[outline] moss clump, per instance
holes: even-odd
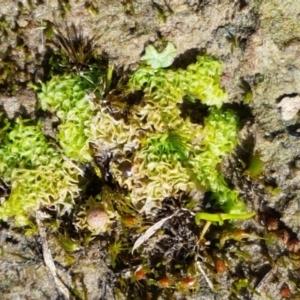
[[[233,190],[228,187],[222,174],[216,166],[221,163],[223,157],[231,152],[237,144],[237,133],[238,119],[235,113],[231,111],[224,111],[217,109],[211,109],[209,116],[204,121],[204,127],[202,131],[203,138],[199,147],[195,149],[194,156],[190,162],[192,166],[197,182],[207,190],[213,192],[213,198],[215,198],[216,206],[217,206],[227,213],[241,213],[245,212],[245,206],[238,196],[238,192]]]
[[[149,213],[153,207],[158,207],[165,197],[177,197],[182,191],[187,194],[196,189],[213,192],[215,205],[226,213],[244,213],[245,205],[238,197],[238,193],[229,188],[217,167],[224,156],[229,154],[237,144],[237,133],[238,119],[234,112],[221,110],[222,104],[228,101],[227,95],[220,86],[221,63],[207,55],[197,57],[197,61],[184,69],[171,69],[153,68],[143,65],[131,76],[127,87],[131,91],[142,90],[144,94],[142,101],[137,105],[132,106],[125,119],[115,119],[105,107],[96,108],[94,101],[95,96],[103,97],[108,74],[102,71],[56,76],[42,86],[38,94],[41,109],[56,114],[60,121],[56,138],[63,151],[55,150],[47,141],[41,132],[40,123],[33,125],[19,119],[12,128],[5,125],[2,136],[0,174],[8,181],[12,181],[12,192],[8,201],[1,207],[3,220],[6,216],[17,216],[17,210],[23,215],[30,210],[36,210],[40,205],[53,206],[62,206],[61,211],[70,210],[73,200],[79,192],[78,181],[78,170],[66,163],[65,156],[79,163],[92,162],[92,154],[89,148],[90,143],[100,154],[104,151],[111,153],[113,158],[109,166],[113,179],[129,190],[132,204],[139,208],[144,212]],[[204,125],[192,123],[189,118],[183,118],[180,106],[184,99],[194,102],[199,100],[208,107],[208,113],[204,120]],[[21,205],[21,194],[29,196]],[[131,167],[125,172],[121,169],[120,165]],[[51,181],[47,187],[47,177]]]
[[[167,162],[186,161],[190,155],[191,147],[190,141],[180,132],[176,132],[172,130],[166,133],[160,133],[154,134],[144,141],[144,146],[142,142],[142,149],[140,155],[144,157],[147,163],[154,162],[159,162],[163,161]]]
[[[221,224],[226,220],[243,219],[251,217],[236,191],[228,186],[219,167],[223,157],[229,154],[237,144],[238,117],[233,111],[222,109],[223,104],[229,99],[220,86],[221,63],[210,57],[201,55],[196,62],[185,69],[163,69],[165,60],[160,58],[160,65],[155,65],[156,69],[143,65],[132,75],[127,87],[134,96],[143,95],[141,99],[130,106],[131,98],[127,95],[128,103],[117,104],[124,109],[122,114],[114,114],[112,101],[119,101],[119,90],[109,94],[106,103],[97,107],[95,99],[104,97],[106,75],[100,72],[57,76],[43,84],[38,94],[41,109],[47,112],[47,116],[55,114],[60,120],[56,137],[59,145],[54,147],[42,134],[40,121],[35,124],[28,120],[19,119],[12,125],[3,121],[0,136],[0,176],[11,185],[10,195],[0,205],[0,219],[6,221],[12,217],[16,226],[34,226],[34,216],[41,207],[45,213],[50,209],[56,218],[55,223],[65,226],[58,229],[66,234],[58,238],[69,252],[80,250],[77,243],[72,241],[68,236],[82,238],[82,242],[86,244],[100,234],[107,242],[112,267],[122,273],[132,271],[131,276],[119,277],[119,285],[127,295],[140,284],[148,291],[164,288],[169,297],[176,291],[185,293],[199,290],[197,265],[200,251],[211,260],[207,253],[216,247],[214,241],[208,250],[203,250],[199,241],[203,237],[197,226],[204,220]],[[85,192],[80,194],[80,168],[75,164],[89,165],[93,158],[102,168],[100,173],[105,174],[101,184],[93,174],[87,174],[91,179]],[[216,208],[218,213],[202,211],[196,213],[195,220],[189,210],[198,200],[188,198],[196,191],[212,194],[211,207]],[[193,106],[205,116],[197,123],[190,120],[184,108],[184,100],[194,102]],[[143,232],[142,238],[148,247],[136,249],[137,241],[133,245],[133,238]],[[61,222],[62,215],[73,210],[66,223]],[[158,237],[148,243],[150,231]],[[138,250],[138,255],[132,254],[132,249]],[[155,213],[151,210],[163,206]],[[137,298],[146,298],[146,293],[141,296]],[[120,264],[117,259],[124,258]],[[68,232],[72,228],[72,235]]]
[[[13,217],[15,218],[14,222],[15,226],[27,226],[31,224],[30,219],[40,207],[50,207],[56,211],[59,216],[70,211],[74,203],[74,198],[78,197],[80,191],[78,185],[78,172],[74,167],[63,161],[61,166],[51,164],[44,166],[40,166],[33,170],[23,169],[14,169],[11,178],[11,192],[8,200],[4,202],[0,209],[0,219],[7,221],[8,217]]]
[[[70,210],[74,199],[79,193],[78,180],[79,172],[74,166],[64,160],[60,152],[54,149],[44,136],[41,129],[41,123],[39,122],[35,125],[29,120],[23,120],[19,117],[13,125],[7,124],[3,129],[0,150],[0,175],[6,182],[11,184],[11,192],[8,199],[0,206],[0,219],[6,221],[8,217],[15,217],[15,225],[19,226],[32,225],[30,218],[34,216],[35,211],[41,207],[55,207],[59,215]]]
[[[88,96],[87,95],[88,91],[95,87],[94,81],[96,81],[95,74],[89,74],[80,76],[75,74],[71,74],[67,75],[57,76],[52,77],[52,79],[46,83],[42,83],[41,93],[40,91],[38,94],[39,101],[41,109],[56,113],[63,122],[65,121],[68,113],[77,106],[81,106],[77,102]]]
[[[11,184],[11,192],[9,197],[0,208],[0,218],[5,221],[9,217],[15,217],[15,226],[31,225],[30,219],[40,207],[51,207],[60,215],[71,210],[80,190],[79,181],[80,170],[67,159],[71,158],[80,163],[92,161],[92,157],[89,150],[90,123],[94,115],[95,107],[92,98],[96,95],[103,95],[104,79],[106,73],[99,71],[93,71],[88,73],[77,75],[73,74],[53,77],[48,83],[42,84],[41,89],[38,93],[41,108],[51,113],[55,113],[60,120],[57,137],[61,150],[50,144],[42,133],[40,121],[35,124],[28,120],[19,119],[12,125],[3,121],[0,151],[0,176],[7,182]]]
[[[158,106],[169,106],[171,102],[174,104],[182,102],[184,96],[188,96],[191,100],[196,99],[201,99],[201,102],[209,106],[221,107],[223,103],[227,102],[228,100],[227,94],[220,88],[220,77],[222,70],[222,65],[216,60],[206,55],[197,57],[197,62],[188,66],[186,70],[178,69],[180,70],[153,69],[147,66],[140,67],[133,75],[130,80],[131,89],[143,89],[147,94],[151,95],[152,99],[160,102]]]
[[[2,133],[0,151],[0,175],[5,181],[10,182],[12,171],[16,168],[33,169],[42,165],[47,165],[51,163],[57,165],[61,160],[61,155],[51,147],[51,146],[47,141],[41,130],[41,124],[39,121],[37,125],[32,125],[30,120],[25,120],[18,118],[13,125],[6,123],[6,126],[2,128]]]
[[[94,114],[95,106],[92,100],[94,91],[101,95],[103,94],[102,85],[100,84],[103,73],[93,71],[95,72],[88,73],[81,75],[66,75],[53,77],[50,81],[45,84],[42,84],[42,89],[38,96],[40,101],[40,105],[42,109],[56,114],[59,118],[61,123],[58,127],[57,139],[65,154],[70,158],[75,159],[79,162],[88,162],[92,160],[89,150],[88,141],[90,125],[90,122]]]
[[[116,158],[111,164],[111,170],[115,178],[121,186],[126,186],[131,192],[131,198],[134,205],[142,207],[142,211],[149,213],[153,207],[157,207],[165,197],[176,197],[180,191],[188,193],[197,188],[213,192],[218,207],[229,213],[238,212],[242,214],[245,210],[245,205],[238,197],[238,193],[230,189],[225,182],[223,175],[219,172],[217,166],[225,155],[229,154],[237,144],[237,133],[238,119],[234,111],[225,111],[221,109],[222,104],[228,101],[227,95],[220,86],[221,64],[216,60],[206,55],[197,57],[197,62],[188,66],[185,70],[180,69],[176,70],[159,68],[155,69],[144,65],[137,69],[130,79],[129,84],[130,91],[142,90],[144,94],[142,102],[138,105],[133,106],[125,124],[124,120],[116,120],[103,110],[92,121],[91,140],[100,148],[105,148],[112,152]],[[190,122],[189,118],[183,119],[180,106],[184,98],[194,102],[198,100],[209,107],[207,116],[204,120],[204,126]],[[124,161],[128,161],[128,156],[132,165],[131,176],[124,176],[119,167]]]

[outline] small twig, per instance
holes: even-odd
[[[209,228],[211,224],[211,221],[207,221],[203,229],[202,230],[198,243],[200,243],[204,238],[204,236]]]
[[[150,227],[143,233],[141,235],[135,242],[132,249],[132,253],[139,247],[144,243],[151,237],[163,226],[165,222],[177,215],[180,211],[181,210],[177,210],[176,212],[171,215],[160,220]]]
[[[268,282],[273,275],[274,277],[274,273],[277,271],[277,267],[273,268],[271,268],[263,277],[258,283],[255,287],[255,291],[259,293],[260,294],[261,292],[265,287],[268,283]],[[252,299],[254,300],[256,295],[252,295],[250,299],[252,300]]]
[[[38,228],[38,231],[41,239],[42,245],[43,255],[44,261],[54,279],[55,284],[60,293],[66,298],[64,299],[70,300],[70,294],[68,289],[62,281],[58,276],[57,274],[55,265],[52,256],[51,252],[48,245],[46,231],[44,227],[42,225],[41,218],[42,220],[41,212],[37,210],[36,215],[36,220]]]
[[[204,271],[202,267],[200,262],[198,261],[196,261],[197,266],[200,272],[201,272],[205,279],[208,285],[213,292],[214,290],[214,288],[212,283]]]

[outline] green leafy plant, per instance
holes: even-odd
[[[81,162],[87,162],[92,160],[91,153],[90,155],[88,142],[90,127],[90,122],[94,114],[95,106],[89,94],[96,90],[101,96],[104,92],[103,85],[98,85],[105,76],[107,74],[95,72],[78,75],[73,74],[53,77],[50,81],[45,84],[42,83],[42,88],[38,95],[40,102],[41,109],[56,113],[62,123],[58,127],[58,132],[57,137],[60,145],[67,156]]]
[[[59,118],[64,122],[67,115],[67,113],[77,106],[80,106],[79,101],[87,97],[88,92],[91,92],[97,88],[100,94],[102,93],[100,85],[99,88],[96,84],[100,83],[101,73],[97,72],[94,72],[81,75],[71,74],[59,76],[55,76],[51,78],[51,80],[46,83],[41,83],[41,91],[38,92],[39,103],[42,110],[46,110],[48,111],[57,113]]]
[[[6,126],[2,139],[0,150],[1,163],[0,168],[0,176],[11,185],[11,191],[9,196],[0,207],[0,219],[6,221],[10,217],[14,217],[14,222],[15,226],[28,226],[32,227],[34,223],[32,220],[35,216],[35,212],[41,207],[54,207],[58,214],[62,214],[70,210],[74,204],[74,200],[79,194],[79,173],[76,167],[68,162],[63,160],[61,153],[54,149],[44,136],[41,129],[41,123],[39,122],[34,126],[30,120],[23,120],[19,117],[13,125]]]
[[[195,247],[198,237],[188,228],[173,239],[182,243],[188,234],[190,247],[170,251],[167,259],[164,252],[158,262],[148,255],[153,250],[162,251],[154,246],[149,250],[140,248],[138,257],[132,254],[132,236],[144,232],[143,243],[154,234],[160,235],[156,243],[161,243],[168,234],[164,223],[176,216],[180,220],[194,213],[186,211],[199,206],[199,198],[191,199],[191,192],[210,194],[210,211],[195,212],[195,223],[201,226],[205,222],[200,241],[211,224],[223,225],[224,222],[251,218],[253,215],[239,197],[239,193],[228,185],[220,169],[223,157],[231,153],[237,144],[238,118],[235,112],[221,106],[228,101],[227,95],[220,85],[222,66],[219,61],[206,55],[197,57],[197,61],[184,69],[168,69],[176,55],[175,47],[170,44],[160,53],[152,46],[147,48],[144,62],[129,80],[127,92],[142,91],[143,98],[133,104],[120,104],[128,109],[127,114],[115,116],[109,103],[95,102],[107,95],[112,76],[112,70],[55,76],[49,81],[42,84],[38,94],[40,108],[47,112],[47,117],[55,114],[59,120],[56,137],[59,145],[53,146],[43,135],[40,122],[19,119],[13,124],[5,121],[1,122],[0,141],[0,175],[10,186],[10,195],[0,204],[0,220],[14,219],[14,225],[29,228],[28,232],[33,232],[36,212],[42,208],[45,214],[51,209],[55,227],[62,223],[61,216],[74,210],[71,215],[74,227],[86,246],[100,233],[111,242],[107,245],[112,267],[119,270],[125,266],[132,270],[131,277],[120,277],[120,287],[128,292],[128,286],[138,285],[169,289],[167,296],[176,291],[189,294],[191,290],[198,291],[198,264],[201,260]],[[78,164],[93,165],[92,158],[111,175],[113,184],[117,181],[121,187],[109,188],[103,179],[100,193],[96,196],[81,191],[81,182],[80,177],[82,173]],[[159,208],[165,198],[177,198],[183,207],[157,222],[157,215],[153,218],[153,208]],[[205,115],[199,123],[192,123],[183,110],[183,100],[205,104]],[[58,240],[66,251],[72,253],[81,249],[74,235],[68,235],[69,227],[51,232],[58,234]],[[226,237],[221,236],[220,245],[230,238],[238,240],[251,236],[246,234],[229,233]],[[178,252],[187,253],[188,263],[184,265],[176,260]],[[67,264],[74,263],[75,256],[70,255]],[[79,52],[78,65],[84,65]],[[102,177],[103,172],[98,172],[97,176]],[[154,222],[150,229],[148,221]],[[243,281],[240,288],[247,287]],[[189,224],[182,221],[182,226]],[[147,220],[142,220],[146,214]]]
[[[244,203],[239,197],[238,192],[229,188],[224,177],[217,168],[223,157],[230,154],[237,144],[238,116],[232,111],[221,109],[222,104],[228,101],[227,95],[220,86],[220,78],[222,70],[222,64],[215,59],[206,55],[197,57],[196,63],[190,65],[184,70],[162,69],[165,65],[159,64],[160,59],[169,53],[166,48],[163,55],[158,53],[152,46],[146,49],[146,55],[142,59],[153,67],[142,65],[131,77],[129,83],[130,90],[143,90],[145,95],[140,105],[132,108],[126,125],[128,129],[119,134],[116,131],[116,142],[122,134],[124,140],[131,144],[139,135],[139,128],[143,128],[142,138],[129,150],[133,155],[132,177],[122,178],[116,164],[112,166],[112,170],[121,185],[126,185],[131,191],[131,197],[134,204],[143,206],[143,211],[148,212],[166,197],[175,196],[181,191],[188,193],[195,188],[212,192],[212,203],[215,209],[223,211],[225,219],[229,219],[250,217]],[[210,107],[208,116],[204,120],[204,126],[193,124],[188,119],[182,119],[179,107],[185,97],[192,102],[198,100]],[[119,144],[112,141],[109,149],[115,149]],[[157,64],[152,65],[152,60],[157,59]],[[101,139],[107,139],[109,135],[105,134]],[[100,128],[99,124],[94,124],[96,128]],[[157,58],[157,54],[162,56]]]
[[[3,179],[11,184],[11,192],[8,198],[0,207],[0,219],[6,220],[10,217],[14,217],[14,225],[19,226],[31,226],[37,210],[43,207],[54,209],[60,215],[70,211],[73,207],[75,198],[80,194],[79,179],[80,171],[78,167],[70,162],[66,157],[75,159],[79,162],[91,161],[92,157],[89,151],[90,122],[94,115],[95,106],[90,95],[93,92],[103,95],[105,85],[95,85],[105,81],[107,74],[101,71],[93,71],[79,75],[72,75],[55,76],[47,83],[42,85],[38,94],[41,108],[57,115],[61,122],[58,128],[57,139],[62,149],[61,151],[49,143],[42,132],[40,121],[35,124],[28,120],[17,119],[13,125],[8,122],[2,122],[0,154],[0,175]]]
[[[122,241],[117,239],[116,240],[112,242],[109,246],[109,252],[111,261],[111,265],[114,269],[115,268],[117,263],[118,257],[122,251],[127,250]]]
[[[152,135],[145,141],[145,145],[142,145],[142,149],[140,155],[145,157],[148,162],[153,161],[159,162],[164,161],[168,162],[180,161],[184,161],[188,159],[190,150],[191,150],[191,146],[188,140],[184,136],[177,132],[173,131],[170,131],[166,133],[160,133]]]
[[[197,212],[195,219],[197,224],[200,225],[201,220],[218,223],[219,225],[223,225],[225,220],[232,220],[247,219],[252,217],[253,215],[254,217],[254,213],[235,214],[215,213],[211,213],[199,212],[198,214]]]
[[[146,64],[152,66],[150,67],[154,69],[163,68],[169,67],[173,62],[177,54],[177,51],[174,45],[175,44],[173,44],[169,42],[164,50],[160,52],[159,53],[153,45],[151,45],[147,46],[145,55],[140,59],[146,63]]]
[[[220,88],[220,76],[222,72],[222,66],[220,62],[209,56],[205,55],[197,57],[197,62],[188,66],[186,70],[153,69],[153,68],[143,66],[136,70],[130,80],[130,86],[134,89],[142,89],[151,96],[152,100],[159,101],[159,106],[166,106],[177,103],[181,103],[185,95],[189,96],[189,100],[200,99],[201,102],[209,106],[215,106],[219,108],[228,100],[227,94]]]
[[[50,143],[46,139],[41,130],[41,122],[38,122],[37,125],[33,125],[32,121],[19,118],[12,124],[7,122],[6,126],[2,128],[2,136],[0,150],[0,175],[5,181],[10,182],[11,175],[14,169],[17,168],[33,169],[42,165],[57,164],[61,161],[61,155],[51,147]]]
[[[133,205],[148,213],[166,197],[175,197],[181,192],[189,193],[198,188],[212,193],[212,202],[214,209],[223,211],[220,215],[198,214],[196,218],[197,223],[200,219],[222,223],[224,220],[249,217],[246,207],[236,191],[229,188],[223,176],[218,169],[223,157],[231,152],[237,144],[237,135],[238,119],[234,111],[222,110],[221,106],[228,101],[227,95],[220,86],[220,78],[222,71],[222,64],[215,59],[206,55],[197,57],[197,61],[184,69],[167,69],[176,56],[176,50],[173,44],[169,43],[164,51],[159,53],[153,46],[146,47],[146,55],[141,59],[151,66],[143,65],[137,69],[131,77],[128,84],[128,91],[144,90],[144,97],[140,103],[131,107],[125,119],[115,119],[104,106],[97,111],[93,95],[103,97],[106,91],[107,83],[111,81],[111,71],[93,71],[84,73],[55,76],[47,83],[42,83],[38,96],[41,109],[57,115],[60,121],[56,138],[61,148],[61,153],[49,146],[40,129],[40,125],[31,127],[22,128],[22,122],[18,120],[13,131],[6,126],[1,138],[3,145],[0,149],[1,164],[0,169],[2,176],[12,181],[11,203],[20,201],[17,195],[29,193],[27,183],[20,180],[20,174],[26,173],[28,180],[32,180],[32,188],[37,182],[45,191],[45,196],[37,186],[31,198],[32,202],[25,203],[21,215],[42,205],[48,206],[55,205],[66,207],[61,211],[68,211],[72,206],[72,202],[78,193],[74,186],[78,183],[78,174],[71,168],[61,169],[60,165],[65,164],[64,155],[81,163],[92,162],[92,154],[89,148],[90,142],[94,145],[97,153],[110,152],[114,157],[109,167],[114,179],[129,190],[129,197]],[[183,97],[195,103],[197,99],[209,107],[208,114],[204,119],[204,125],[191,123],[189,118],[183,118],[180,108]],[[50,192],[43,178],[50,177],[46,169],[54,171],[57,167],[57,172],[52,181],[63,180],[60,174],[65,172],[67,180],[62,185],[57,183]],[[9,205],[9,200],[2,208],[5,215],[12,216],[17,214]],[[130,171],[123,173],[119,167],[124,161],[131,166]],[[61,190],[66,191],[64,196],[60,196]]]
[[[199,183],[206,189],[213,192],[213,199],[216,208],[221,209],[226,213],[231,214],[241,214],[245,212],[246,208],[242,200],[238,196],[238,192],[230,189],[226,183],[223,175],[218,171],[217,166],[221,162],[223,157],[231,152],[237,144],[237,133],[238,119],[235,113],[231,111],[224,111],[217,109],[211,109],[209,116],[204,121],[204,127],[202,133],[203,138],[199,147],[196,151],[194,158],[191,160],[191,164],[196,175],[197,181]]]
[[[14,169],[12,174],[11,181],[12,182],[10,195],[7,201],[4,202],[0,208],[0,219],[7,221],[8,217],[14,217],[14,225],[20,227],[25,226],[29,226],[31,223],[30,219],[35,217],[35,212],[41,207],[51,207],[57,211],[59,215],[69,212],[73,206],[75,198],[79,195],[78,178],[78,171],[64,163],[60,168],[54,165],[40,166],[34,170],[18,169]]]

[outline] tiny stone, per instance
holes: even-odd
[[[300,109],[300,97],[298,96],[294,97],[286,97],[281,100],[277,105],[281,113],[282,118],[285,122],[286,121],[290,120],[296,117]]]
[[[17,22],[19,26],[19,27],[23,28],[27,27],[27,26],[29,22],[28,21],[24,19],[21,19],[17,21]]]

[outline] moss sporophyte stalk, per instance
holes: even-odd
[[[213,196],[213,204],[222,214],[211,216],[205,213],[199,214],[196,218],[197,223],[200,219],[221,223],[225,220],[247,218],[253,215],[248,213],[245,205],[239,197],[238,192],[229,188],[222,174],[217,167],[224,156],[229,155],[237,144],[238,117],[234,111],[222,109],[222,105],[229,101],[226,92],[220,87],[221,63],[208,55],[198,56],[196,62],[183,69],[167,69],[175,58],[174,46],[168,46],[164,52],[159,53],[153,48],[147,49],[143,64],[133,73],[127,85],[122,87],[122,91],[128,94],[138,91],[143,91],[143,99],[137,104],[130,105],[126,118],[115,118],[102,103],[106,88],[105,83],[106,73],[102,71],[56,76],[46,83],[42,83],[37,95],[41,109],[57,116],[59,120],[56,137],[57,142],[55,148],[44,136],[41,129],[41,121],[35,122],[19,118],[14,123],[2,122],[0,154],[0,177],[11,185],[11,195],[0,205],[0,218],[5,221],[9,217],[15,217],[15,225],[26,226],[36,210],[43,206],[55,208],[61,214],[71,211],[74,207],[74,201],[84,187],[80,186],[81,164],[85,163],[93,165],[93,154],[90,148],[91,143],[99,153],[104,151],[109,152],[112,158],[108,166],[114,182],[128,190],[127,199],[136,210],[150,215],[152,208],[159,207],[166,197],[176,197],[183,192],[188,196],[193,190],[210,191]],[[188,117],[184,118],[180,107],[184,99],[195,103],[199,100],[209,108],[202,124],[192,123]],[[97,204],[98,209],[106,218],[108,214],[105,203]],[[131,169],[126,173],[119,167],[126,165]],[[90,224],[86,219],[80,223]],[[86,212],[90,211],[94,208],[89,207]]]

